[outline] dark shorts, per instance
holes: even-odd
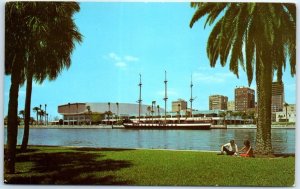
[[[223,149],[222,150],[226,152],[227,155],[234,155],[235,152],[231,151],[230,150],[223,146]]]

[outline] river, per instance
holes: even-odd
[[[194,150],[203,150],[216,151],[220,149],[220,145],[227,143],[230,139],[234,139],[239,147],[243,147],[243,139],[249,139],[253,147],[255,147],[255,143],[256,129],[222,129],[200,130],[139,130],[100,128],[90,129],[77,129],[31,128],[30,130],[29,145],[71,146],[103,147],[116,148],[137,148],[160,149]],[[274,153],[295,153],[295,129],[272,129],[272,144]],[[18,135],[18,144],[22,143],[23,128],[19,128]],[[5,127],[4,132],[4,139],[6,144],[6,134],[7,130]]]

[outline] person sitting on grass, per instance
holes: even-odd
[[[227,155],[237,155],[238,153],[238,149],[237,145],[236,145],[234,140],[230,140],[230,142],[225,144],[221,146],[221,151],[220,155],[223,155],[224,153],[225,151]]]
[[[242,157],[254,157],[253,150],[250,144],[250,141],[249,140],[245,140],[244,143],[244,147],[239,151],[244,152],[239,155]]]

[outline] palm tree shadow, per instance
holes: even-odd
[[[101,172],[110,171],[115,171],[132,166],[130,161],[107,159],[103,159],[104,155],[97,153],[98,154],[78,151],[80,152],[75,152],[39,153],[25,153],[17,155],[17,162],[32,163],[33,165],[32,169],[27,172],[20,174],[20,173],[6,178],[6,183],[13,184],[73,184],[88,185],[92,184],[105,185],[129,185],[134,183],[120,178],[119,178],[111,173],[105,173],[101,174]]]

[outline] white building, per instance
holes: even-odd
[[[279,112],[276,112],[276,122],[286,122],[286,119],[288,119],[288,122],[296,122],[296,106],[295,104],[291,104],[286,107],[288,108],[285,108],[284,106],[283,111]],[[287,113],[287,117],[286,115]]]

